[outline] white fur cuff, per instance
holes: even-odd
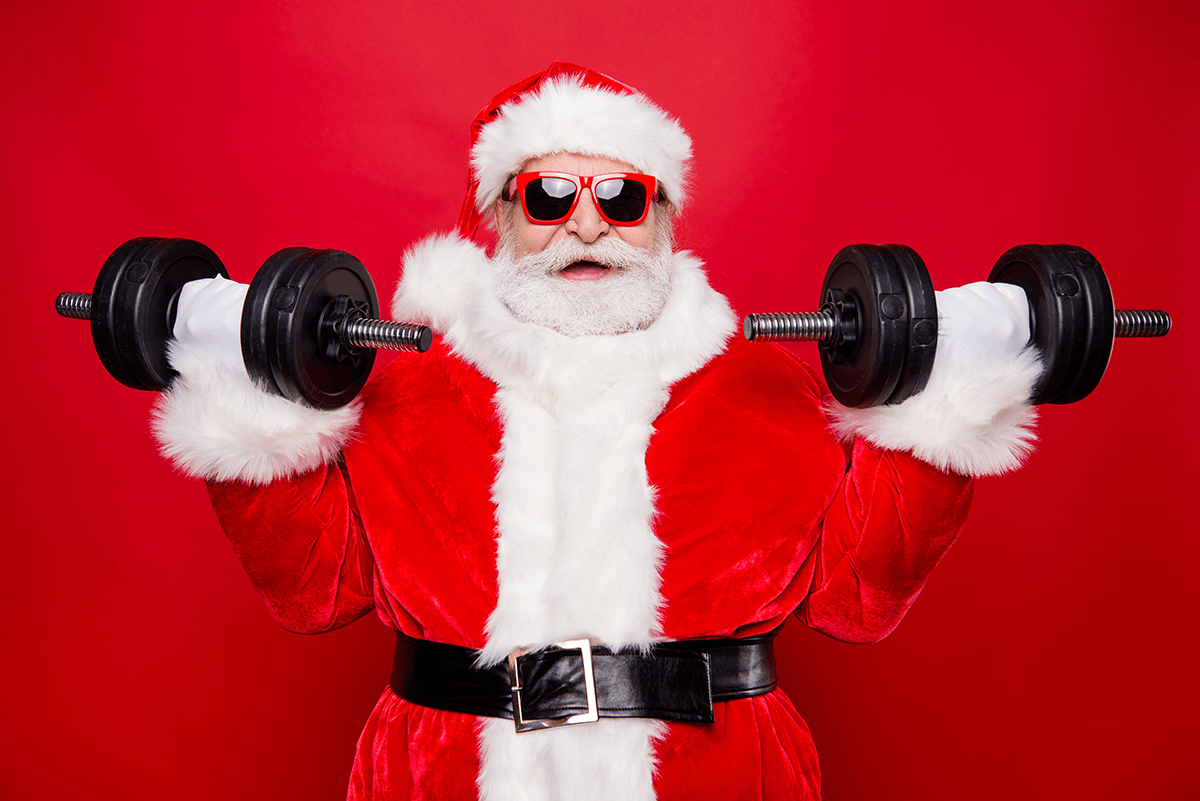
[[[898,405],[853,410],[831,402],[830,415],[836,434],[848,440],[858,436],[883,449],[907,451],[940,469],[978,477],[1004,473],[1018,468],[1032,449],[1035,436],[1036,409],[1027,402],[1042,368],[1036,349],[1027,346],[1016,358],[983,364],[975,360],[958,360],[948,347],[944,364],[936,364],[926,389]]]
[[[186,474],[210,480],[236,480],[258,485],[308,472],[334,459],[356,430],[361,408],[358,400],[338,410],[316,410],[267,393],[255,387],[244,371],[232,368],[199,348],[170,342],[170,365],[181,374],[155,404],[153,427],[162,453]]]

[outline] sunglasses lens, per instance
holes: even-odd
[[[612,178],[598,183],[594,189],[602,212],[611,220],[617,222],[634,222],[641,219],[646,210],[648,195],[646,186],[638,181],[630,179]]]
[[[556,221],[566,217],[571,208],[575,198],[576,188],[572,182],[561,178],[543,177],[529,181],[525,188],[524,197],[525,208],[531,217],[540,221]]]

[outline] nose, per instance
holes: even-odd
[[[583,189],[576,207],[571,216],[564,225],[567,232],[576,236],[585,243],[591,244],[609,231],[609,223],[601,217],[598,211],[593,194],[589,189]]]

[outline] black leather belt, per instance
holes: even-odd
[[[587,640],[564,641],[533,652],[514,652],[506,662],[484,670],[475,667],[478,652],[468,648],[412,638],[398,632],[391,686],[396,695],[417,704],[442,710],[515,720],[518,732],[593,721],[600,717],[635,717],[687,722],[713,722],[713,703],[765,694],[778,686],[773,643],[776,632],[748,638],[672,641],[653,644],[647,652],[627,651],[617,653]]]

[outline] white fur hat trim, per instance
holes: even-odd
[[[566,75],[545,82],[536,91],[503,105],[499,117],[484,126],[472,151],[472,166],[478,185],[475,198],[477,211],[484,213],[500,195],[507,180],[530,158],[561,152],[570,152],[607,157],[633,165],[637,170],[656,177],[668,200],[680,209],[686,201],[687,164],[691,156],[691,141],[679,123],[641,94],[624,94],[584,85],[579,77]]]

